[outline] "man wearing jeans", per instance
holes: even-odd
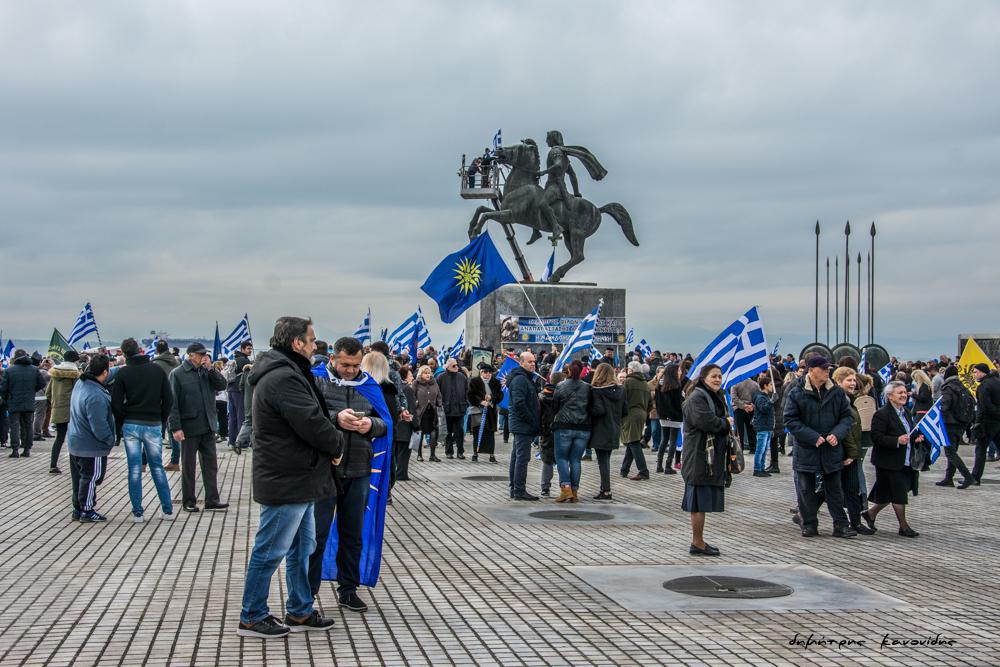
[[[242,636],[266,639],[284,636],[290,632],[328,631],[335,621],[320,616],[314,609],[308,574],[309,560],[316,547],[313,502],[334,495],[335,486],[330,464],[338,464],[343,448],[342,436],[334,425],[312,374],[310,360],[315,348],[315,334],[310,320],[287,316],[277,320],[270,344],[272,349],[261,353],[246,379],[253,388],[252,423],[254,445],[253,466],[253,499],[260,504],[260,520],[246,576],[241,613],[237,633]],[[283,559],[285,560],[287,596],[284,624],[270,615],[267,600],[271,578]]]
[[[214,394],[226,388],[226,381],[220,372],[212,367],[209,351],[200,343],[189,344],[187,351],[188,359],[170,373],[169,379],[173,400],[169,421],[174,440],[182,446],[182,495],[183,509],[188,512],[198,512],[195,482],[196,468],[196,456],[200,458],[202,474],[206,497],[205,510],[225,510],[229,504],[221,502],[217,484],[218,465],[216,452],[215,435],[219,427]]]
[[[528,493],[526,487],[527,469],[531,453],[531,443],[541,432],[538,390],[533,378],[535,370],[535,356],[530,352],[522,352],[519,357],[519,367],[511,371],[507,377],[507,386],[509,393],[509,412],[510,428],[514,438],[509,470],[510,488],[510,497],[515,500],[538,501],[538,497]]]
[[[160,500],[163,520],[171,520],[173,516],[171,493],[162,462],[162,429],[169,416],[173,401],[168,379],[161,369],[153,364],[134,338],[128,338],[121,343],[121,350],[126,359],[126,364],[117,374],[112,387],[112,408],[123,437],[128,465],[128,483],[133,519],[137,524],[145,521],[142,503],[142,467],[144,454]]]

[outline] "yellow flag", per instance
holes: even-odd
[[[978,385],[972,374],[973,366],[980,363],[984,363],[992,370],[996,369],[994,365],[987,356],[981,349],[974,339],[969,338],[957,365],[960,379],[964,386],[975,396]]]

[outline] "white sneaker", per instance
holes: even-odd
[[[169,514],[165,513],[161,513],[160,518],[165,521],[173,521],[175,517],[176,516],[172,513]]]
[[[143,515],[139,515],[133,514],[132,517],[132,521],[135,523],[144,523],[144,517]]]

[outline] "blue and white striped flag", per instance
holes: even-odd
[[[866,361],[866,349],[862,349],[861,355],[859,363],[859,372],[862,374],[867,374]]]
[[[553,248],[552,252],[549,258],[542,276],[539,282],[545,283],[549,282],[552,276],[554,269],[554,263],[555,249]]]
[[[232,358],[235,351],[239,349],[241,343],[251,338],[250,327],[247,313],[239,323],[238,323],[234,329],[222,342],[222,354],[228,358]]]
[[[942,448],[951,446],[943,419],[940,406],[941,398],[939,398],[932,407],[917,424],[917,428],[927,439],[931,443],[930,462],[932,465],[941,454]]]
[[[91,349],[91,346],[89,342],[85,342],[82,349],[84,350],[82,351],[87,351]]]
[[[353,334],[353,337],[358,339],[363,345],[369,345],[371,342],[371,330],[370,323],[371,313],[369,308],[365,317],[360,325]]]
[[[631,348],[635,341],[635,337],[634,328],[630,327],[627,333],[625,343],[626,347]]]
[[[769,369],[769,360],[763,325],[755,305],[741,317],[730,325],[717,336],[696,359],[687,375],[688,379],[696,379],[702,367],[709,364],[716,364],[722,369],[724,390],[735,384]]]
[[[501,146],[502,142],[501,129],[498,129],[495,134],[492,141],[493,151],[497,150]]]
[[[439,367],[444,367],[447,361],[448,357],[447,350],[443,349],[437,353],[437,361]]]
[[[585,316],[569,339],[553,365],[551,372],[559,372],[571,359],[573,354],[579,351],[586,351],[592,348],[598,319],[603,302],[602,298],[592,312]]]
[[[639,345],[636,346],[636,350],[642,355],[643,360],[653,355],[652,354],[652,349],[645,339],[641,339]]]
[[[884,384],[888,384],[892,378],[892,366],[890,362],[878,370],[878,374]]]
[[[464,334],[464,328],[455,344],[451,347],[447,354],[448,358],[460,358],[465,347]]]
[[[422,309],[419,305],[417,311],[419,324],[417,345],[421,350],[431,345],[431,339],[425,318],[422,313]]]
[[[67,342],[71,347],[81,341],[88,335],[92,333],[99,335],[91,304],[87,302],[82,309],[74,325]]]
[[[380,340],[384,342],[388,342],[388,328],[382,328],[380,332]]]
[[[599,361],[602,360],[604,355],[595,347],[591,347],[590,355],[591,359]]]
[[[160,340],[158,336],[155,336],[148,347],[145,351],[146,356],[152,359],[156,354],[156,343]]]
[[[772,357],[777,355],[779,350],[782,339],[783,338],[779,337],[775,345],[771,354]]]
[[[14,344],[12,340],[8,339],[7,343],[4,347],[0,353],[0,363],[2,363],[2,368],[7,368],[10,360],[15,348]]]
[[[397,352],[411,345],[411,341],[415,330],[417,335],[416,347],[420,349],[426,348],[431,344],[431,340],[422,312],[418,306],[418,309],[399,325],[388,337],[387,342],[392,350]]]

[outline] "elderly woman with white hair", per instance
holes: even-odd
[[[918,488],[919,471],[925,456],[925,451],[921,444],[925,440],[921,434],[911,438],[915,425],[907,411],[908,393],[905,383],[894,381],[887,384],[884,390],[886,404],[876,412],[872,420],[871,437],[873,448],[871,460],[876,470],[876,479],[869,496],[870,506],[868,511],[861,514],[870,529],[875,530],[875,519],[880,511],[891,503],[899,524],[899,535],[912,538],[918,537],[918,533],[909,526],[905,513],[909,492],[917,494]]]

